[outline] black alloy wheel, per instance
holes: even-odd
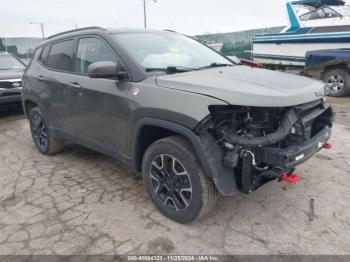
[[[178,159],[173,156],[165,154],[160,154],[153,159],[149,177],[153,186],[154,191],[158,196],[161,201],[163,201],[165,207],[176,210],[182,210],[186,209],[189,205],[191,201],[192,195],[192,187],[190,178],[187,171]]]
[[[53,155],[58,153],[62,151],[64,143],[62,140],[59,140],[52,136],[48,125],[46,120],[43,115],[39,107],[34,107],[36,108],[31,109],[29,113],[29,117],[30,129],[34,143],[40,152],[45,155]]]
[[[38,114],[36,114],[31,120],[31,127],[34,141],[36,145],[39,149],[41,151],[46,151],[48,146],[48,142],[47,129],[46,123],[43,121],[42,117]]]
[[[206,176],[191,144],[186,140],[179,136],[170,136],[156,141],[148,147],[143,157],[142,164],[142,175],[147,192],[155,206],[166,216],[180,223],[189,223],[207,214],[215,205],[218,195],[217,190],[211,178]]]

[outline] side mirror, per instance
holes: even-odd
[[[120,78],[119,74],[121,73],[121,69],[119,65],[119,64],[109,61],[102,61],[100,62],[96,62],[89,65],[87,71],[89,77],[94,78],[114,78],[118,79]]]

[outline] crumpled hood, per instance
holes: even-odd
[[[197,71],[193,71],[171,75],[159,76],[157,79],[157,86],[176,89],[188,92],[201,94],[219,99],[233,105],[271,107],[281,107],[297,105],[317,100],[323,97],[325,84],[319,81],[308,78],[280,72],[244,66],[234,66],[230,67],[223,67]]]
[[[0,80],[15,79],[21,79],[24,73],[24,69],[10,69],[8,70],[0,70]]]

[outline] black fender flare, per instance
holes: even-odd
[[[222,161],[224,154],[223,150],[218,144],[216,140],[209,134],[199,136],[190,129],[178,124],[164,120],[152,118],[143,118],[138,120],[134,127],[131,154],[131,164],[135,170],[137,169],[138,163],[137,154],[138,156],[138,146],[141,129],[145,126],[153,126],[163,128],[178,134],[184,137],[191,143],[206,176],[212,178],[219,192],[224,196],[232,196],[239,192],[237,185],[236,178],[233,170],[223,166],[223,161]]]
[[[26,103],[28,102],[32,102],[36,104],[41,109],[43,109],[43,105],[41,100],[35,96],[33,95],[26,94],[22,94],[22,104],[23,110],[28,119],[29,115],[29,112],[27,112],[26,107]],[[42,110],[42,113],[45,114],[44,110]]]

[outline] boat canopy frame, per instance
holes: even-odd
[[[334,6],[345,5],[346,3],[342,0],[300,0],[298,1],[294,1],[293,0],[292,5],[307,5],[312,6],[316,8],[318,8],[324,6]]]
[[[298,5],[304,5],[311,6],[317,9],[327,6],[331,7],[334,6],[342,6],[346,5],[346,2],[342,0],[297,0],[295,1],[291,1],[286,3],[287,7],[287,10],[290,23],[289,29],[285,31],[288,32],[293,32],[297,31],[300,27],[300,23],[301,21],[299,17],[297,15],[295,11],[293,6]],[[337,12],[333,10],[336,14]],[[312,10],[310,13],[313,12]]]

